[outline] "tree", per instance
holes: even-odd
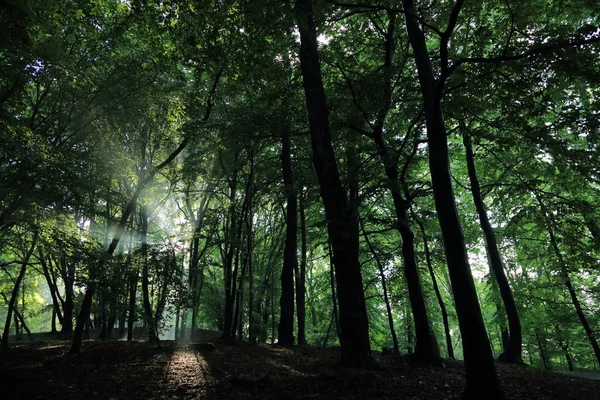
[[[410,42],[414,52],[421,87],[429,147],[429,161],[436,208],[444,241],[444,245],[463,342],[466,376],[465,398],[474,399],[482,397],[504,399],[498,380],[488,338],[484,324],[469,264],[462,230],[455,202],[450,170],[446,128],[443,119],[442,100],[444,76],[437,81],[434,77],[425,37],[417,19],[417,10],[412,0],[403,0],[406,24]],[[440,48],[447,55],[447,46],[457,21],[463,2],[458,0],[451,14],[449,24],[441,39]],[[442,67],[447,66],[448,59],[441,59]]]
[[[340,179],[331,142],[327,105],[323,87],[319,62],[316,29],[313,17],[313,8],[312,1],[301,1],[296,4],[295,9],[301,41],[300,59],[310,127],[313,156],[313,162],[317,175],[328,222],[327,226],[333,252],[333,262],[336,272],[337,294],[340,311],[340,319],[341,365],[353,367],[367,367],[372,361],[369,339],[368,326],[358,251],[359,247],[357,211],[350,206]]]
[[[282,151],[281,153],[283,177],[287,201],[286,216],[286,235],[284,251],[284,262],[281,275],[281,283],[282,291],[280,301],[280,319],[278,333],[278,343],[282,345],[293,345],[294,341],[293,330],[294,308],[294,272],[298,269],[297,260],[297,225],[298,203],[292,168],[291,143],[288,133],[284,132],[282,136]]]
[[[498,285],[503,303],[507,314],[509,326],[509,340],[508,345],[500,356],[500,360],[508,362],[521,363],[522,335],[521,324],[515,300],[505,273],[493,228],[490,223],[484,203],[482,198],[480,186],[475,166],[473,150],[469,134],[465,133],[463,137],[463,141],[466,151],[467,163],[469,179],[471,184],[471,190],[481,227],[484,233],[487,253],[491,271]]]

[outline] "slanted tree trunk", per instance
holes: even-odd
[[[440,291],[436,276],[435,275],[431,258],[431,253],[429,248],[429,244],[423,223],[417,219],[417,223],[420,229],[422,237],[427,265],[430,277],[432,281],[435,294],[441,311],[444,328],[446,342],[446,346],[449,359],[455,359],[455,358],[449,324],[448,313]]]
[[[22,315],[19,311],[17,307],[13,310],[14,312],[15,322],[16,324],[18,320],[19,325],[23,327],[24,331],[25,330],[30,341],[33,341],[34,339],[30,330],[26,324],[24,319]],[[7,306],[10,304],[10,301],[3,292],[0,292],[0,297],[1,295],[3,299]],[[55,329],[54,334],[56,331]]]
[[[568,337],[565,336],[560,328],[558,322],[555,326],[555,330],[558,337],[558,342],[562,350],[566,360],[568,367],[569,371],[574,371],[574,366],[572,357],[570,353],[570,347],[568,341]]]
[[[46,280],[50,293],[53,303],[53,317],[52,321],[53,325],[53,331],[56,331],[55,320],[58,317],[59,324],[64,327],[64,321],[59,302],[57,294],[58,290],[56,283],[53,280],[50,274],[49,267],[42,249],[39,247],[38,252],[39,260],[42,267],[43,274]]]
[[[535,335],[543,366],[545,370],[551,370],[550,361],[547,354],[547,348],[545,335],[540,334],[541,330],[540,328],[535,328]]]
[[[380,259],[367,234],[365,230],[363,221],[359,218],[360,223],[363,236],[376,262],[382,284],[383,293],[384,301],[386,308],[387,317],[393,344],[393,354],[399,354],[399,346],[394,324],[392,311],[388,293],[387,285],[383,266]]]
[[[487,254],[491,272],[498,286],[508,321],[509,337],[508,344],[503,353],[499,356],[499,360],[511,363],[522,363],[522,331],[520,319],[514,297],[504,269],[495,234],[488,217],[481,193],[480,186],[475,165],[474,156],[470,135],[466,132],[463,136],[463,143],[465,147],[469,179],[471,184],[471,191],[479,219],[481,227],[484,233]]]
[[[352,367],[366,367],[374,362],[371,353],[369,338],[369,331],[359,258],[359,241],[357,215],[348,202],[340,177],[332,144],[326,98],[323,86],[319,60],[316,28],[313,18],[312,0],[302,0],[295,3],[295,8],[301,42],[300,51],[300,61],[309,120],[313,158],[313,162],[318,179],[328,224],[328,232],[333,251],[336,276],[340,323],[341,365]]]
[[[10,299],[7,306],[7,313],[3,333],[0,342],[0,347],[6,349],[9,347],[8,337],[10,332],[11,321],[16,309],[20,287],[25,274],[28,263],[37,243],[39,233],[35,232],[29,250],[26,250],[23,259],[22,259],[20,271],[14,284]]]
[[[469,263],[462,229],[455,200],[451,179],[446,127],[443,119],[442,98],[444,77],[435,80],[424,33],[419,24],[417,8],[413,0],[403,0],[405,18],[409,41],[413,50],[422,94],[429,150],[429,163],[434,195],[434,200],[442,233],[444,246],[463,344],[466,378],[466,387],[462,397],[466,399],[505,399],[498,380],[492,352],[486,331]],[[454,28],[463,0],[458,0],[452,13],[451,21],[440,46],[441,50],[447,51],[447,42]],[[442,62],[449,60],[442,58]]]
[[[294,272],[297,268],[297,191],[294,185],[291,156],[291,143],[288,131],[282,135],[282,150],[281,154],[284,188],[287,201],[286,214],[286,233],[283,264],[281,276],[280,319],[278,329],[278,344],[285,346],[290,346],[294,344],[294,337],[293,333],[294,321]]]
[[[540,197],[535,193],[536,199],[540,205],[540,208],[547,221],[547,226],[551,245],[557,259],[563,281],[571,298],[572,303],[575,308],[578,317],[593,350],[598,363],[600,366],[600,347],[593,331],[584,312],[580,302],[578,298],[576,290],[573,286],[568,272],[566,263],[558,246],[558,242],[553,228],[557,225],[553,215],[548,212]]]

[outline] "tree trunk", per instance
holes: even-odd
[[[21,268],[18,276],[14,284],[10,299],[7,306],[7,311],[5,323],[0,345],[3,349],[8,349],[9,345],[8,338],[9,337],[11,321],[13,316],[13,312],[15,312],[21,283],[24,277],[28,263],[37,243],[38,238],[38,234],[36,231],[31,243],[31,247],[25,253],[21,264]]]
[[[141,280],[144,316],[146,327],[148,331],[148,341],[153,344],[159,341],[156,323],[153,313],[150,295],[149,280],[148,249],[147,237],[149,218],[147,207],[146,205],[141,205],[140,210],[140,224],[142,269]]]
[[[52,311],[51,322],[51,333],[53,334],[57,334],[58,332],[56,328],[56,322],[57,316],[56,311],[53,307]]]
[[[402,196],[398,169],[395,158],[390,155],[387,145],[383,137],[383,132],[386,118],[392,104],[392,87],[393,59],[395,51],[395,43],[394,36],[396,21],[396,14],[390,12],[388,25],[385,37],[385,59],[382,71],[384,75],[383,98],[384,104],[381,108],[373,127],[373,140],[376,145],[388,182],[393,201],[398,229],[402,239],[402,253],[404,261],[405,274],[416,332],[416,346],[413,359],[420,362],[440,364],[441,362],[438,343],[432,329],[428,315],[416,261],[414,245],[414,236],[409,225],[407,211],[409,205],[407,200]]]
[[[187,197],[186,198],[189,212],[192,217],[193,231],[194,232],[191,247],[191,253],[189,267],[189,287],[191,294],[191,301],[192,317],[190,329],[190,339],[192,340],[196,335],[198,311],[200,298],[200,293],[203,280],[203,268],[200,268],[200,259],[207,247],[205,243],[204,249],[200,252],[200,234],[204,224],[205,212],[212,197],[212,194],[206,196],[202,199],[195,218],[193,216],[194,213]],[[181,327],[182,336],[186,336],[185,327],[185,319],[183,317]]]
[[[514,297],[504,269],[497,243],[496,237],[488,217],[484,202],[482,197],[478,178],[474,160],[474,155],[471,140],[469,134],[465,133],[463,136],[463,143],[465,147],[469,179],[471,184],[471,191],[475,205],[479,218],[480,224],[484,234],[489,264],[491,272],[498,286],[508,321],[509,335],[508,347],[504,348],[504,352],[499,356],[499,360],[511,363],[522,363],[522,331],[520,319]]]
[[[296,299],[297,314],[298,336],[298,345],[307,345],[305,332],[306,328],[306,306],[305,302],[306,284],[307,248],[307,236],[306,227],[305,206],[305,202],[303,190],[301,188],[300,197],[300,219],[301,241],[301,256],[300,267],[296,266],[295,271]]]
[[[590,326],[569,276],[565,261],[560,251],[554,230],[556,223],[552,214],[547,211],[544,204],[536,193],[536,198],[544,215],[548,222],[548,231],[550,238],[551,245],[556,255],[559,265],[563,281],[571,298],[572,303],[576,310],[577,315],[583,327],[589,342],[594,352],[597,361],[600,366],[600,347],[593,331]]]
[[[128,308],[127,331],[128,329],[127,337],[127,341],[130,342],[133,340],[133,336],[134,324],[136,317],[136,298],[138,279],[138,273],[137,269],[135,269],[129,273],[129,279]]]
[[[64,327],[64,322],[57,294],[58,289],[55,283],[52,279],[49,271],[49,267],[44,255],[42,249],[38,249],[39,259],[46,282],[48,286],[53,303],[53,330],[56,330],[55,322],[55,318],[58,318],[59,324]]]
[[[407,353],[411,355],[414,354],[414,347],[415,349],[414,343],[413,326],[412,324],[414,320],[411,317],[411,312],[407,306],[405,306],[404,311],[406,331],[406,335],[407,345],[406,347]]]
[[[546,341],[544,336],[540,335],[540,330],[541,329],[537,328],[535,330],[535,334],[538,346],[538,348],[540,352],[540,357],[542,361],[543,366],[545,370],[551,370],[551,367],[549,359],[547,354]]]
[[[237,284],[237,288],[234,293],[234,307],[235,305],[232,321],[233,321],[231,330],[232,334],[231,333],[232,338],[235,338],[237,329],[241,325],[240,321],[242,313],[242,306],[243,290],[247,265],[245,256],[242,261],[242,265],[241,272],[239,276],[239,281]],[[240,254],[239,256],[239,249],[236,255],[236,266],[235,270],[237,271],[239,262]]]
[[[440,291],[434,271],[428,241],[423,223],[417,219],[417,224],[419,225],[422,236],[427,265],[430,277],[432,281],[435,294],[441,311],[445,333],[446,345],[449,360],[455,358],[449,324],[448,313]]]
[[[34,340],[32,334],[30,330],[26,324],[22,315],[18,310],[17,308],[14,308],[15,325],[18,322],[23,328],[26,332],[28,336],[29,340],[33,341]],[[0,294],[7,305],[7,307],[10,303],[9,299],[6,296],[3,292],[0,292]],[[55,328],[54,333],[57,332]]]
[[[450,170],[447,134],[442,111],[442,90],[440,83],[434,77],[427,48],[425,36],[419,25],[417,17],[418,12],[413,0],[403,0],[406,24],[409,40],[413,49],[422,93],[429,149],[429,163],[434,195],[434,200],[442,233],[446,257],[451,280],[463,344],[466,378],[466,387],[462,397],[466,399],[505,399],[498,380],[492,352],[486,331],[470,267],[461,225],[455,201]]]
[[[294,344],[294,337],[293,333],[294,321],[294,272],[297,268],[297,197],[296,188],[294,185],[291,156],[291,146],[289,133],[287,132],[282,135],[282,150],[281,154],[283,177],[287,202],[286,215],[286,234],[283,264],[281,276],[280,319],[278,329],[278,344],[285,346],[290,346]]]
[[[233,338],[231,330],[233,322],[235,291],[235,274],[238,272],[234,270],[233,264],[237,239],[236,237],[237,227],[236,193],[237,193],[239,151],[236,150],[234,161],[234,169],[232,178],[229,182],[230,190],[229,199],[230,203],[229,212],[229,224],[228,231],[225,238],[224,264],[224,275],[225,297],[223,328],[223,339],[228,340],[232,340]]]
[[[332,249],[330,241],[328,244],[329,256],[329,271],[330,285],[332,296],[332,303],[333,321],[335,322],[336,332],[339,340],[341,335],[341,331],[339,321],[339,316],[337,299],[335,281],[335,277],[333,261],[333,256]]]
[[[574,371],[574,367],[573,360],[571,356],[568,342],[568,338],[565,337],[558,323],[555,326],[555,330],[558,337],[558,341],[560,346],[563,351],[564,356],[568,366],[569,371]]]
[[[61,269],[61,275],[64,286],[64,300],[62,301],[63,307],[63,322],[61,330],[61,334],[65,337],[71,337],[73,333],[73,324],[74,302],[75,267],[72,263],[68,263],[64,257],[63,259]],[[58,291],[56,295],[60,298]]]
[[[328,232],[333,250],[336,274],[338,302],[340,314],[341,344],[341,357],[340,364],[349,367],[366,367],[374,362],[371,353],[369,338],[369,331],[359,258],[359,241],[357,215],[348,203],[340,177],[332,145],[326,99],[322,81],[318,52],[316,28],[313,18],[312,0],[303,0],[295,3],[295,8],[301,42],[300,51],[300,60],[311,134],[313,162],[318,179],[328,224]]]
[[[359,218],[360,223],[362,232],[366,242],[376,262],[378,268],[383,290],[384,301],[386,308],[388,323],[393,343],[393,354],[399,354],[399,346],[394,324],[392,311],[388,294],[387,285],[383,266],[376,251],[368,237],[368,236],[365,230],[363,221]]]

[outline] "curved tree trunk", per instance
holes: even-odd
[[[465,147],[469,179],[471,184],[471,191],[475,205],[479,218],[480,224],[484,234],[490,269],[497,283],[507,316],[509,328],[509,338],[508,345],[500,356],[498,360],[514,363],[522,363],[521,352],[522,354],[522,331],[520,319],[514,297],[503,266],[494,231],[488,217],[482,197],[474,159],[473,150],[469,134],[465,133],[463,137],[463,143]]]
[[[371,353],[369,338],[369,331],[359,258],[359,241],[357,217],[355,211],[351,208],[341,181],[332,145],[326,99],[322,81],[318,50],[316,27],[313,18],[312,0],[302,0],[295,3],[295,8],[301,42],[300,51],[300,60],[311,134],[313,162],[318,179],[328,224],[328,232],[333,250],[338,302],[339,306],[341,355],[340,364],[351,367],[366,367],[374,362]]]
[[[505,399],[498,380],[492,352],[483,319],[470,267],[462,229],[455,201],[451,178],[446,126],[443,119],[441,85],[434,77],[424,34],[419,25],[416,7],[413,0],[403,0],[406,24],[409,40],[413,49],[422,93],[429,149],[429,162],[434,194],[434,200],[443,238],[446,257],[452,285],[463,343],[466,377],[466,388],[462,396],[466,399]]]

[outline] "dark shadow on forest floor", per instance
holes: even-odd
[[[0,393],[2,398],[15,399],[261,399],[269,400],[318,399],[459,399],[464,383],[462,362],[448,360],[444,369],[411,365],[406,358],[377,356],[383,368],[379,371],[357,372],[332,368],[340,350],[333,348],[295,347],[291,348],[263,345],[254,346],[244,343],[234,345],[162,342],[159,346],[151,346],[143,342],[85,342],[82,353],[76,357],[67,355],[68,343],[44,343],[23,344],[12,348],[9,353],[0,355]],[[595,381],[538,370],[522,366],[498,364],[499,375],[509,399],[570,400],[600,400],[600,385]]]

